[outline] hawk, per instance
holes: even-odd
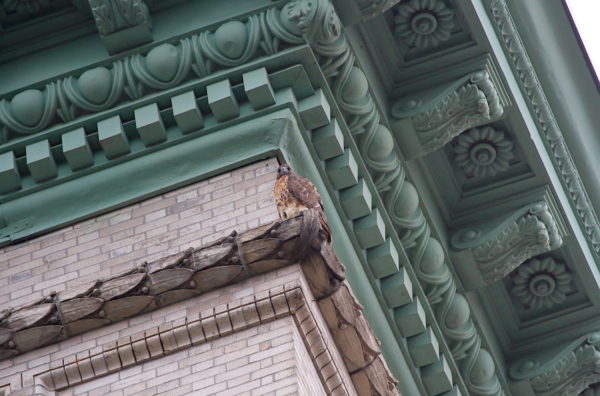
[[[306,210],[312,209],[318,212],[321,225],[327,236],[328,242],[331,242],[331,231],[327,223],[326,217],[324,213],[323,204],[317,189],[310,180],[293,172],[289,165],[283,164],[277,169],[277,179],[274,186],[274,196],[278,214],[281,219],[286,219],[294,217]]]

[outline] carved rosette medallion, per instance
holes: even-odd
[[[541,260],[537,259],[530,260],[519,267],[511,276],[514,286],[511,291],[525,306],[532,308],[540,308],[544,307],[549,308],[566,300],[566,295],[571,289],[571,285],[572,277],[566,268],[564,263],[556,262],[550,256]]]
[[[454,162],[468,175],[472,175],[477,178],[481,178],[495,175],[508,169],[510,165],[510,160],[514,158],[513,150],[515,145],[504,132],[495,130],[494,128],[488,126],[480,128],[474,128],[465,132],[457,137],[454,142],[453,149],[455,155]]]
[[[436,47],[441,43],[448,40],[454,27],[454,12],[444,4],[443,0],[412,0],[402,4],[397,9],[397,14],[394,20],[395,25],[394,34],[412,47],[423,48]]]

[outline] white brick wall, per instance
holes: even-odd
[[[246,166],[136,204],[16,245],[0,249],[0,309],[19,306],[55,291],[62,291],[69,285],[112,275],[144,261],[150,261],[210,242],[234,230],[243,231],[274,220],[277,216],[272,196],[272,191],[277,165],[275,158]]]
[[[249,395],[269,395],[302,394],[318,396],[324,394],[311,360],[307,362],[298,357],[304,347],[291,317],[286,317],[273,322],[257,326],[217,340],[181,351],[169,356],[123,370],[118,373],[79,385],[59,393],[59,395],[120,395],[177,395],[189,394],[226,396]],[[299,383],[305,378],[313,378],[317,384],[310,385],[319,393],[307,393],[302,389],[308,389],[308,385]],[[302,349],[297,349],[299,341]]]
[[[208,243],[235,230],[242,231],[273,221],[277,217],[271,191],[275,180],[276,160],[272,159],[250,165],[22,243],[0,250],[0,309],[25,304],[53,291],[60,291],[79,283],[116,274],[136,265]],[[150,361],[59,391],[60,395],[204,395],[325,395],[320,379],[293,318],[288,316]],[[294,281],[306,284],[300,267],[294,264],[200,296],[73,337],[61,342],[0,362],[0,390],[7,388],[13,390],[32,385],[34,376],[81,353],[99,354],[105,344],[187,317],[197,317],[200,311],[227,303],[235,303],[245,297]],[[339,367],[344,366],[329,334],[325,331],[330,350]],[[327,329],[308,290],[308,299],[321,329]],[[344,383],[351,384],[347,373],[341,372]]]
[[[79,283],[115,274],[146,261],[150,261],[211,242],[234,230],[243,231],[275,220],[277,216],[272,196],[272,189],[278,164],[274,158],[249,165],[118,210],[0,250],[0,310],[23,305],[47,295],[52,291],[60,291]],[[0,388],[6,384],[12,384],[12,389],[22,386],[23,379],[48,367],[50,362],[80,351],[86,350],[151,327],[159,321],[170,321],[198,311],[184,305],[176,310],[168,307],[143,316],[120,322],[8,360],[0,361]],[[214,295],[220,304],[227,300]],[[240,291],[243,296],[250,291]]]

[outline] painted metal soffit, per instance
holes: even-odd
[[[548,150],[551,159],[570,200],[586,238],[595,257],[596,263],[600,263],[600,224],[597,213],[590,200],[564,138],[525,48],[505,0],[493,0],[483,2],[514,71],[515,76],[532,111],[532,115],[536,124],[541,132],[541,136]]]

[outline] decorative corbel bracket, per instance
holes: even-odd
[[[505,215],[471,225],[460,230],[452,236],[450,243],[453,250],[452,255],[455,267],[460,276],[466,291],[478,288],[503,278],[528,259],[540,254],[553,250],[561,246],[566,232],[558,220],[559,216],[546,201],[536,201]]]
[[[423,90],[397,100],[392,106],[391,111],[394,132],[404,148],[404,154],[409,159],[420,156],[438,149],[450,142],[453,138],[467,129],[483,125],[500,117],[503,113],[503,108],[497,88],[486,70],[480,70],[469,74],[449,84],[439,85],[429,89]]]
[[[520,395],[527,396],[534,395],[541,396],[578,395],[591,385],[600,382],[600,332],[596,331],[582,336],[576,340],[561,347],[549,350],[543,350],[537,353],[517,361],[510,366],[509,374],[514,383],[510,386]]]
[[[377,17],[401,1],[399,0],[333,0],[337,13],[345,26],[351,26],[368,20]]]
[[[145,3],[141,0],[89,0],[94,19],[100,36],[108,51],[111,55],[152,41],[151,22],[149,12]]]

